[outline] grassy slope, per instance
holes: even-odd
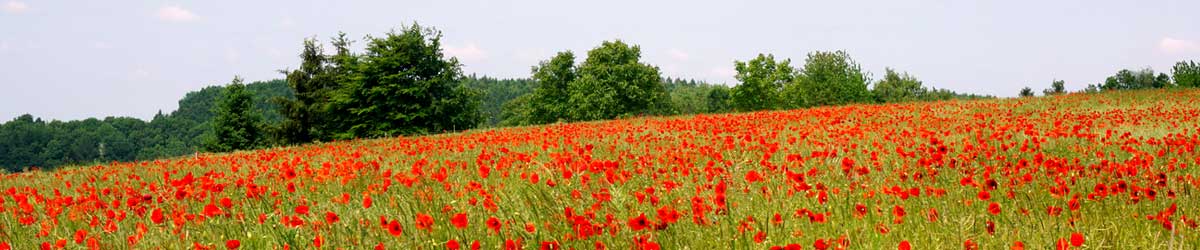
[[[1180,219],[1200,216],[1200,197],[1196,197],[1199,139],[1200,91],[1139,91],[1039,98],[832,107],[789,111],[636,119],[474,131],[436,136],[351,141],[227,154],[0,176],[0,190],[5,190],[0,239],[20,249],[65,238],[70,247],[79,228],[107,248],[128,248],[131,235],[139,247],[189,248],[193,244],[223,247],[226,240],[236,239],[247,249],[275,248],[283,244],[308,247],[320,235],[326,247],[367,248],[383,243],[388,249],[442,248],[451,238],[465,245],[478,239],[488,250],[518,238],[527,249],[549,240],[582,250],[600,242],[614,249],[630,248],[639,237],[667,248],[759,248],[796,243],[810,250],[816,241],[843,238],[854,249],[889,249],[906,239],[917,249],[960,249],[968,239],[983,249],[1006,248],[1020,240],[1030,249],[1049,248],[1075,231],[1086,236],[1085,248],[1108,248],[1189,249],[1200,247],[1200,233]],[[653,224],[663,221],[656,211],[665,206],[680,211],[681,219],[658,230],[632,231],[628,220],[644,213]],[[1146,219],[1175,203],[1179,210],[1170,218],[1180,232],[1174,237],[1158,222]],[[1114,184],[1124,180],[1128,191],[1088,200],[1097,183]],[[580,238],[582,227],[565,216],[568,207],[601,234]],[[312,210],[296,227],[285,226],[301,204]],[[396,238],[380,225],[380,218],[402,224],[403,234]],[[449,218],[460,211],[470,218],[467,229],[455,229]],[[419,213],[434,218],[432,230],[419,230],[414,221]],[[484,225],[491,216],[504,224],[497,234]],[[1071,212],[1067,200],[1079,194],[1080,210]],[[150,218],[156,208],[167,214],[161,225]],[[26,196],[31,208],[22,212],[16,197]],[[696,207],[703,211],[702,226],[693,222]],[[992,201],[1002,208],[997,216],[986,211]],[[896,191],[912,189],[920,195],[904,198]],[[1047,215],[1049,206],[1064,208],[1060,216]],[[341,218],[337,223],[324,222],[327,211]],[[720,208],[718,195],[724,185],[725,208]],[[866,215],[855,215],[855,205],[866,206]],[[986,233],[986,222],[995,223],[995,234]],[[978,199],[981,190],[989,190],[990,200]],[[205,216],[204,206],[211,205],[218,211]],[[105,225],[111,220],[116,230],[106,234]],[[1162,185],[1155,184],[1160,173],[1168,180]],[[178,181],[191,172],[194,182]],[[996,189],[986,189],[988,179],[996,182]],[[904,217],[895,216],[896,207],[904,208]],[[363,208],[367,196],[374,202],[370,208]],[[764,237],[762,244],[754,241],[759,231]],[[1065,186],[1069,193],[1052,194]],[[139,234],[138,223],[149,229]],[[752,181],[755,172],[764,180]],[[824,213],[826,221],[813,220]]]

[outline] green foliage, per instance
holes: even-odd
[[[1169,77],[1165,74],[1159,74],[1155,76],[1153,69],[1147,68],[1137,71],[1132,71],[1125,69],[1119,71],[1114,75],[1107,78],[1101,86],[1102,89],[1107,90],[1149,89],[1150,88],[1163,88],[1171,86]]]
[[[773,55],[766,55],[760,54],[749,62],[735,61],[736,79],[741,83],[732,89],[731,103],[734,109],[740,111],[751,111],[773,109],[779,107],[785,102],[780,93],[786,85],[794,81],[796,76],[796,70],[790,64],[790,60],[776,61]]]
[[[179,101],[179,109],[166,115],[160,112],[148,121],[125,117],[92,118],[72,121],[44,121],[27,114],[0,125],[0,167],[10,172],[17,172],[27,168],[50,168],[71,164],[89,164],[111,161],[131,161],[192,154],[202,148],[206,135],[212,130],[209,121],[215,116],[213,110],[225,90],[224,86],[213,86],[189,93]],[[292,94],[285,81],[273,80],[246,85],[247,90],[253,93],[254,113],[263,114],[264,121],[273,122],[281,119],[270,100],[278,98],[291,98]]]
[[[483,94],[481,102],[480,110],[483,120],[482,126],[491,127],[499,126],[503,120],[503,109],[505,104],[519,97],[533,92],[536,86],[534,81],[527,79],[500,79],[483,76],[483,77],[472,75],[464,79],[463,84],[468,87],[479,91]]]
[[[286,75],[287,86],[294,92],[295,98],[278,97],[275,101],[279,106],[278,111],[285,119],[272,129],[272,135],[277,144],[296,144],[324,140],[328,140],[331,136],[324,127],[329,123],[325,118],[331,115],[326,101],[338,86],[333,74],[330,73],[328,59],[315,39],[306,39],[303,44],[303,50],[300,55],[301,61],[300,68],[292,71],[280,71]]]
[[[732,111],[730,88],[722,85],[715,85],[709,92],[707,98],[707,113],[722,113]]]
[[[662,114],[669,105],[669,99],[661,83],[659,68],[640,62],[641,51],[637,45],[630,46],[619,40],[605,42],[588,52],[588,58],[576,69],[577,79],[568,83],[569,101],[572,108],[568,113],[574,121],[584,121],[616,118],[644,114]]]
[[[834,105],[840,105],[852,103],[869,103],[873,101],[868,86],[869,80],[867,74],[863,72],[860,65],[851,59],[845,51],[835,51],[833,52],[815,52],[809,54],[797,80],[797,84],[785,86],[784,93],[785,102],[791,107],[808,107]]]
[[[560,52],[549,60],[540,62],[538,66],[534,66],[532,79],[538,84],[526,104],[531,106],[525,107],[528,117],[523,119],[528,124],[543,124],[572,119],[570,105],[571,98],[570,85],[577,80],[578,76],[574,65],[575,57],[573,53],[569,51]]]
[[[1048,96],[1062,94],[1066,92],[1065,87],[1065,82],[1062,80],[1054,80],[1051,85],[1050,88],[1043,90],[1044,95]]]
[[[898,73],[892,69],[888,68],[883,79],[876,83],[872,91],[874,96],[878,102],[888,103],[899,102],[907,102],[921,100],[925,99],[928,91],[917,78],[906,73]]]
[[[563,121],[583,121],[618,118],[644,114],[670,114],[674,112],[669,93],[665,90],[658,68],[640,62],[641,52],[638,46],[630,46],[621,41],[606,41],[588,52],[588,58],[578,66],[574,65],[575,55],[568,51],[559,53],[549,60],[540,63],[533,68],[533,80],[537,85],[533,92],[505,105],[502,124],[513,125],[542,124]]]
[[[365,53],[351,63],[354,67],[348,71],[347,81],[334,94],[332,104],[336,114],[341,116],[335,122],[340,124],[337,138],[373,137],[436,133],[474,128],[480,123],[478,91],[463,86],[461,67],[457,59],[444,57],[440,45],[441,32],[414,24],[397,32],[390,32],[382,37],[368,37]]]
[[[527,95],[522,95],[502,105],[502,110],[500,116],[500,126],[518,126],[533,125],[531,118],[533,116],[532,109],[537,105],[531,101],[535,96],[531,94],[525,94]]]
[[[921,98],[922,101],[956,100],[964,100],[987,99],[994,99],[994,96],[973,94],[969,94],[959,93],[946,89],[930,88]]]
[[[712,113],[715,107],[718,112],[728,111],[728,103],[729,88],[722,85],[717,85],[691,80],[675,79],[667,78],[663,80],[663,84],[670,97],[671,106],[670,111],[675,114],[689,114]],[[719,92],[715,98],[712,93]]]
[[[1032,97],[1036,94],[1034,92],[1031,88],[1027,87],[1025,87],[1020,90],[1019,95],[1021,97]]]
[[[1175,64],[1172,69],[1172,76],[1176,85],[1183,87],[1200,87],[1200,65],[1192,61],[1180,61]]]
[[[231,84],[227,86],[214,111],[216,115],[212,121],[212,134],[209,140],[205,145],[206,150],[217,152],[226,152],[238,150],[252,149],[261,146],[264,137],[262,131],[261,117],[253,111],[253,94],[247,90],[240,77],[235,77]]]

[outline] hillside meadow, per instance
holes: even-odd
[[[1200,152],[1200,90],[1146,90],[1062,95],[1049,97],[843,106],[764,112],[656,117],[468,131],[441,135],[345,141],[221,154],[198,154],[177,158],[0,175],[0,249],[311,249],[1061,249],[1200,249],[1196,217],[1200,217]]]

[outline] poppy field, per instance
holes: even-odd
[[[0,175],[0,249],[731,249],[1200,249],[1200,151],[1200,91],[1156,90],[1063,95],[1055,97],[828,107],[784,111],[645,118],[472,131],[442,135],[347,141],[226,154],[205,154],[154,161],[77,167]]]

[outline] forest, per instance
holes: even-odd
[[[733,62],[737,81],[732,86],[663,75],[658,67],[641,60],[641,47],[618,40],[605,41],[578,57],[573,51],[562,51],[534,66],[529,78],[503,79],[464,73],[458,60],[443,54],[440,40],[442,35],[439,30],[414,24],[384,34],[357,40],[342,32],[329,39],[327,47],[316,39],[304,39],[298,68],[286,71],[281,79],[243,84],[241,79],[187,93],[171,113],[160,112],[148,121],[127,117],[112,117],[67,121],[45,120],[26,113],[0,125],[0,168],[12,172],[119,161],[140,161],[205,152],[221,152],[339,140],[431,134],[476,129],[636,117],[760,111],[838,105],[991,98],[995,97],[961,93],[929,86],[909,73],[888,68],[880,79],[874,79],[845,51],[814,51],[793,67],[791,59],[777,59],[772,53]],[[1191,61],[1177,63],[1169,75],[1148,69],[1120,70],[1105,80],[1076,92],[1200,86],[1200,66]],[[1062,80],[1052,80],[1043,95],[1069,94]],[[1034,90],[1026,86],[1018,96],[1035,96]],[[365,43],[364,51],[351,51],[350,44]]]

